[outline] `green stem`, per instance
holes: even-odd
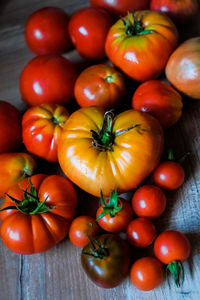
[[[177,260],[175,260],[168,264],[168,265],[166,269],[166,275],[168,283],[169,285],[169,274],[171,274],[172,275],[174,280],[175,280],[175,283],[178,287],[183,286],[184,280],[184,269],[181,261]]]

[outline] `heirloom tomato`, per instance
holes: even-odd
[[[139,81],[145,81],[158,77],[164,69],[170,55],[176,46],[178,41],[178,35],[176,27],[168,17],[160,13],[146,10],[148,11],[138,11],[129,14],[125,17],[118,20],[110,29],[107,36],[105,47],[107,56],[113,64],[121,69],[126,74],[133,79]]]
[[[23,116],[22,121],[22,132],[23,142],[28,151],[34,154],[51,162],[57,162],[57,150],[58,142],[62,132],[62,129],[69,115],[66,109],[62,106],[54,103],[44,104],[39,106],[35,106],[28,109]]]
[[[10,189],[6,195],[5,200],[1,208],[0,216],[1,220],[0,235],[3,242],[9,249],[17,253],[24,254],[32,254],[45,251],[51,248],[66,237],[68,230],[70,221],[74,218],[77,205],[77,197],[76,192],[72,184],[65,178],[58,175],[53,175],[49,176],[42,174],[38,174],[28,178],[24,179]]]
[[[84,107],[71,114],[64,127],[58,147],[58,159],[61,167],[66,176],[81,188],[91,194],[99,196],[101,189],[104,196],[109,196],[111,190],[126,191],[136,187],[151,173],[158,163],[162,153],[163,143],[163,131],[158,121],[149,114],[132,110],[125,111],[115,117],[112,111],[105,112],[101,107]]]

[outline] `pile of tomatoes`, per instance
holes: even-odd
[[[178,31],[172,20],[160,11],[164,11],[161,1],[112,1],[91,0],[91,6],[78,11],[70,18],[61,8],[47,7],[36,11],[28,18],[25,28],[25,37],[27,45],[36,55],[22,70],[20,78],[20,89],[22,100],[29,106],[21,118],[20,112],[11,104],[0,100],[0,196],[5,198],[0,213],[1,222],[0,235],[3,242],[10,250],[22,254],[31,254],[45,251],[51,248],[67,236],[75,246],[82,248],[81,261],[86,274],[98,285],[105,288],[111,288],[120,284],[130,272],[131,282],[140,290],[152,290],[164,281],[164,263],[167,271],[173,275],[178,286],[184,281],[184,272],[182,263],[190,254],[190,243],[184,234],[175,230],[168,230],[158,235],[153,221],[165,212],[167,200],[164,190],[175,190],[183,184],[185,175],[182,167],[174,158],[171,151],[167,160],[160,162],[164,146],[164,130],[175,124],[181,116],[183,104],[180,92],[194,98],[200,98],[199,79],[200,68],[197,62],[199,38],[189,40],[178,47]],[[75,218],[78,200],[75,184],[88,193],[100,198],[101,203],[94,217],[84,215]],[[179,2],[171,0],[165,2],[165,8],[174,21],[186,21],[194,17],[198,8],[196,1],[185,1],[188,5],[179,6]],[[58,163],[66,177],[58,175],[37,174],[37,157],[50,163]],[[84,59],[92,64],[79,73],[77,66],[61,55],[72,48],[72,44]],[[149,247],[154,242],[154,257],[146,256],[134,261],[134,249]],[[130,101],[127,92],[127,81],[132,82],[140,82]],[[134,191],[131,203],[118,195],[129,191]],[[157,79],[166,70],[166,77],[172,85]],[[151,184],[143,183],[150,175],[153,180]],[[121,232],[126,232],[125,239],[119,236]],[[22,142],[26,150],[19,152]],[[102,61],[107,57],[109,61]]]

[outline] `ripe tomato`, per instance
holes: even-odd
[[[178,121],[181,116],[183,104],[181,95],[173,88],[167,84],[158,80],[151,80],[141,84],[136,90],[133,96],[132,101],[132,106],[134,109],[143,111],[149,113],[158,119],[163,127],[167,128],[171,126]]]
[[[172,161],[163,161],[165,162],[161,162],[156,168],[153,173],[153,177],[155,184],[156,184],[162,188],[168,190],[173,190],[177,189],[183,184],[185,176],[185,173],[183,168],[179,163]]]
[[[107,33],[109,29],[112,24],[112,18],[107,12],[103,10],[90,7],[91,8],[84,8],[76,12],[71,18],[69,24],[69,32],[72,42],[76,48],[80,55],[88,59],[100,59],[105,57],[105,41]]]
[[[72,243],[76,246],[82,248],[89,242],[89,239],[91,239],[95,237],[99,234],[100,230],[100,229],[97,223],[93,217],[87,216],[80,216],[76,218],[75,218],[72,222],[69,229],[69,238]]]
[[[117,21],[110,29],[107,36],[105,47],[107,56],[113,64],[121,69],[127,75],[137,81],[145,81],[158,77],[164,69],[170,55],[176,46],[178,41],[178,35],[176,27],[168,17],[160,13],[151,11],[138,11],[134,14],[130,14],[124,18]]]
[[[144,185],[139,188],[136,191],[133,196],[132,201],[132,206],[133,210],[137,216],[141,217],[152,218],[156,218],[160,216],[164,211],[166,207],[166,197],[164,193],[159,187],[152,185]]]
[[[48,54],[61,54],[68,50],[71,44],[71,43],[68,31],[68,24],[69,20],[68,16],[62,9],[55,7],[44,7],[32,13],[29,17],[26,23],[25,30],[25,34],[26,42],[28,46],[34,53],[39,55]]]
[[[65,123],[69,115],[66,109],[62,106],[52,103],[49,104],[44,104],[39,106],[35,106],[28,109],[23,116],[22,121],[22,130],[23,142],[26,147],[28,151],[34,154],[51,162],[58,162],[57,153],[57,149],[59,140]]]
[[[0,149],[0,153],[8,152],[16,150],[19,146],[21,142],[21,115],[17,108],[11,104],[5,101],[0,100]]]
[[[160,285],[164,280],[164,270],[162,265],[159,261],[152,257],[144,257],[139,259],[132,265],[130,275],[131,280],[134,286],[139,289],[143,291],[147,291],[152,290]]]
[[[106,288],[112,288],[118,286],[127,276],[129,271],[131,254],[129,246],[123,239],[116,235],[112,234],[104,234],[95,238],[91,241],[83,248],[81,256],[81,260],[83,268],[86,273],[91,280],[96,284],[101,287]]]
[[[21,181],[10,189],[1,208],[3,209],[7,209],[0,212],[0,217],[2,222],[0,228],[0,235],[3,242],[9,249],[17,253],[24,254],[32,254],[45,251],[51,248],[66,237],[68,230],[70,221],[74,218],[77,205],[77,196],[74,187],[66,178],[56,175],[49,176],[42,174],[38,174],[27,179],[27,178]]]
[[[106,113],[99,107],[84,107],[71,114],[64,127],[58,147],[58,157],[61,168],[68,178],[84,190],[98,197],[101,189],[104,196],[109,196],[111,191],[117,187],[118,191],[127,191],[139,185],[153,170],[158,163],[162,152],[163,144],[163,134],[162,129],[158,121],[153,117],[148,114],[132,110],[125,111],[114,118],[114,114],[110,111]]]
[[[121,102],[121,104],[126,93],[126,86],[124,76],[113,67],[105,64],[99,64],[90,67],[84,70],[79,76],[76,81],[74,91],[76,100],[81,107],[88,106],[101,106],[105,108],[112,108]]]
[[[26,65],[21,74],[20,79],[20,90],[22,98],[27,105],[31,106],[38,105],[46,103],[54,103],[66,105],[70,103],[73,98],[73,94],[74,86],[77,74],[74,66],[69,60],[61,56],[57,55],[42,55],[34,58]]]
[[[143,218],[138,218],[133,220],[129,223],[129,224],[126,231],[128,241],[134,246],[140,248],[144,248],[149,246],[154,240],[156,236],[156,229],[154,225],[150,220]]]

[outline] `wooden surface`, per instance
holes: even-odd
[[[128,278],[117,288],[107,290],[97,287],[84,275],[80,262],[80,256],[81,250],[73,246],[67,239],[49,251],[39,254],[28,256],[18,255],[9,251],[0,241],[0,300],[97,300],[101,299],[110,300],[114,299],[139,300],[153,299],[166,300],[173,299],[198,300],[200,292],[200,197],[200,135],[200,103],[189,99],[185,99],[183,116],[178,124],[166,132],[166,145],[173,146],[177,155],[190,151],[190,155],[184,165],[186,172],[186,182],[178,191],[167,193],[168,201],[167,209],[162,218],[156,221],[158,231],[171,228],[185,232],[192,243],[192,254],[188,262],[184,263],[186,276],[183,289],[178,289],[172,282],[170,290],[166,282],[153,292],[142,292],[135,289]],[[29,14],[40,7],[54,5],[65,9],[69,16],[81,7],[86,7],[89,1],[79,0],[33,0],[1,0],[0,5],[0,98],[16,105],[22,111],[26,108],[21,100],[18,87],[18,81],[21,70],[29,60],[34,56],[26,47],[23,34],[25,21]],[[99,201],[84,193],[80,193],[78,214],[89,214],[94,216],[94,210]],[[200,31],[200,21],[187,26],[187,30],[182,28],[183,35],[181,39],[198,35]],[[74,49],[65,55],[74,62],[82,61]]]

